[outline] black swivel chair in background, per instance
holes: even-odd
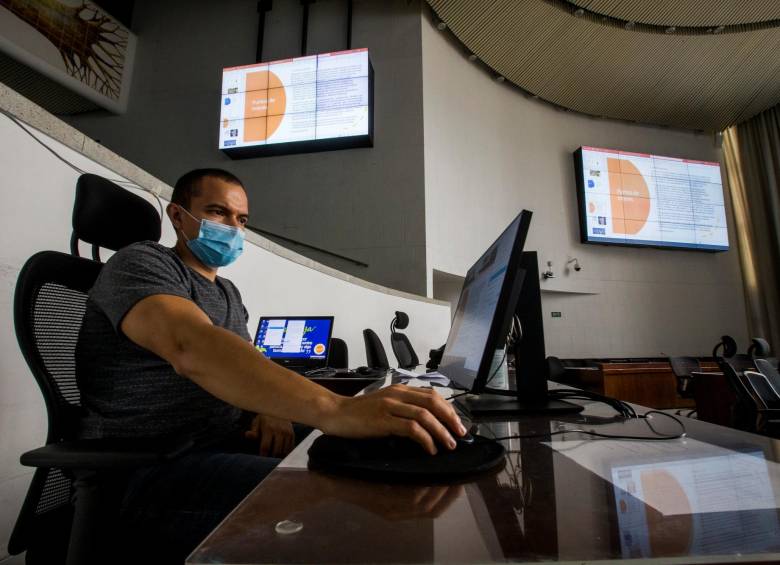
[[[391,334],[390,338],[393,351],[398,363],[398,367],[409,370],[413,369],[420,364],[418,357],[406,335],[395,330],[404,329],[408,327],[409,321],[408,315],[404,312],[396,311],[390,326]]]
[[[346,342],[344,340],[337,338],[330,338],[330,348],[328,356],[328,367],[335,369],[348,369],[348,350]]]
[[[26,563],[51,565],[66,562],[70,564],[119,562],[123,553],[116,545],[118,505],[123,492],[123,477],[132,469],[161,462],[184,452],[192,443],[187,441],[118,440],[114,439],[76,440],[82,413],[75,363],[75,349],[83,317],[88,292],[100,272],[99,247],[115,250],[139,240],[158,240],[161,233],[160,219],[154,207],[145,200],[98,176],[86,174],[78,179],[73,215],[72,255],[44,250],[32,256],[20,271],[14,298],[14,321],[17,338],[24,357],[43,394],[48,416],[48,432],[45,446],[23,454],[20,459],[23,465],[37,468],[9,541],[8,550],[13,556],[27,550]],[[78,240],[92,244],[93,261],[78,256]]]
[[[390,368],[384,347],[376,333],[372,330],[367,328],[363,330],[363,334],[366,353],[367,366],[372,369],[383,370],[387,370]]]
[[[700,371],[700,364],[697,358],[693,357],[683,357],[669,357],[669,361],[672,371],[675,376],[677,384],[677,392],[680,397],[685,398],[694,398],[693,382],[692,372]]]
[[[555,382],[562,383],[566,383],[566,367],[560,358],[553,356],[548,356],[546,360],[548,372],[548,379]]]

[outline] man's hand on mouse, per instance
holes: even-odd
[[[394,435],[408,437],[422,445],[431,455],[437,452],[437,444],[453,449],[457,446],[454,437],[462,437],[466,430],[451,404],[431,389],[424,389],[399,385],[393,385],[371,393],[341,400],[338,408],[323,429],[325,433],[346,437],[364,438]]]

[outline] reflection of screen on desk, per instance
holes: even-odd
[[[758,550],[780,546],[780,527],[774,505],[775,498],[766,463],[761,452],[751,454],[734,452],[727,455],[612,467],[612,474],[623,558],[658,556],[673,551],[698,554],[725,554],[744,549],[746,539],[751,538],[750,548]],[[666,524],[674,523],[675,536],[663,535],[664,529],[659,527],[661,520]],[[642,503],[641,499],[654,501],[656,505],[665,509],[665,516]],[[680,543],[688,547],[677,547]]]

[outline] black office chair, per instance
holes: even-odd
[[[395,330],[404,329],[408,327],[409,321],[408,315],[404,312],[396,311],[395,316],[392,321],[390,326],[391,334],[391,346],[398,363],[398,367],[409,370],[417,367],[420,363],[418,357],[406,335]]]
[[[121,440],[110,439],[76,440],[82,413],[75,366],[75,349],[85,309],[87,294],[103,266],[100,262],[78,257],[78,239],[93,244],[93,256],[98,258],[98,247],[117,249],[134,242],[147,239],[158,240],[160,236],[160,220],[153,206],[143,199],[100,177],[82,174],[77,183],[73,217],[72,255],[44,250],[32,256],[20,271],[14,298],[14,321],[17,338],[24,357],[43,394],[48,414],[48,432],[45,446],[23,454],[21,464],[37,468],[9,541],[8,550],[13,556],[27,550],[26,563],[52,565],[67,560],[67,564],[118,561],[122,552],[117,550],[114,524],[122,491],[122,479],[129,470],[166,460],[186,450],[192,442]]]
[[[346,342],[338,338],[330,338],[330,350],[328,356],[328,366],[334,369],[344,369],[348,368],[348,350]]]
[[[555,382],[562,383],[566,382],[566,366],[558,357],[552,356],[548,356],[546,360],[548,371],[548,379]]]
[[[756,402],[756,432],[773,437],[777,437],[780,432],[780,396],[777,389],[764,374],[748,370],[744,372],[744,379],[751,391],[752,395]]]
[[[372,330],[367,328],[363,330],[363,334],[365,346],[367,363],[367,367],[374,369],[389,370],[389,364],[384,347],[376,333]]]
[[[693,379],[691,373],[700,370],[700,365],[698,359],[691,357],[686,357],[669,357],[669,361],[672,371],[675,376],[677,383],[677,391],[680,397],[685,398],[694,398]]]
[[[744,368],[744,359],[733,359],[738,356],[730,358],[719,358],[717,362],[725,377],[727,382],[734,392],[736,397],[736,403],[732,408],[732,427],[746,431],[756,433],[760,433],[760,415],[761,403],[754,393],[753,388],[748,382],[745,376],[745,371],[753,368],[752,366],[747,369]]]
[[[769,359],[756,359],[755,362],[757,371],[764,375],[770,384],[777,393],[780,394],[780,373],[776,364]]]

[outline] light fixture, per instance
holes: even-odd
[[[502,83],[506,80],[504,76],[499,74],[495,76],[495,80],[500,83]]]
[[[676,32],[677,28],[674,26],[670,26],[665,29],[665,33],[667,34],[671,34]]]
[[[473,62],[477,60],[477,55],[473,53],[470,53],[468,56],[468,60]]]
[[[719,34],[724,31],[725,27],[726,26],[720,25],[715,28],[714,27],[713,33],[715,34]]]
[[[552,270],[552,261],[547,261],[547,270],[542,273],[542,277],[546,280],[548,279],[555,278],[555,274]]]
[[[447,23],[442,20],[438,19],[436,21],[436,28],[440,31],[444,31],[447,27]]]
[[[579,8],[572,14],[576,17],[582,17],[585,13],[584,9],[580,8]]]
[[[625,23],[624,28],[627,30],[633,30],[636,24],[632,21],[629,21]]]

